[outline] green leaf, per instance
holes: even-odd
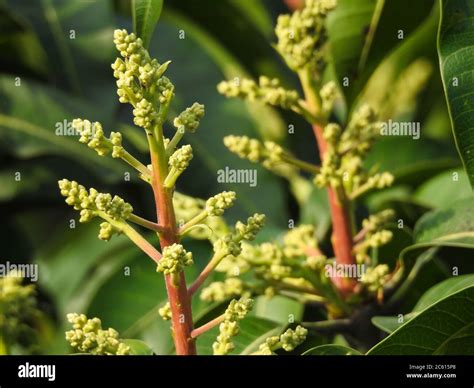
[[[269,297],[261,296],[256,299],[253,310],[256,316],[272,320],[284,324],[288,324],[290,320],[294,322],[296,321],[300,321],[302,317],[304,306],[300,303],[292,299],[277,295],[269,299]]]
[[[409,254],[413,254],[420,250],[432,247],[450,246],[454,247],[474,249],[474,201],[472,196],[455,202],[451,205],[443,209],[435,210],[424,215],[417,223],[414,230],[415,240],[415,244],[407,248],[400,254],[403,259]]]
[[[410,0],[340,0],[335,10],[331,12],[328,21],[328,32],[336,73],[340,83],[345,76],[349,78],[349,87],[342,88],[348,99],[349,107],[363,88],[366,82],[383,59],[410,36],[427,16],[435,3],[431,1],[422,1],[414,2]],[[403,30],[403,39],[399,39],[398,31]],[[405,12],[409,6],[410,12]]]
[[[128,345],[131,349],[130,355],[153,355],[153,350],[144,342],[140,340],[132,339],[125,339],[120,341]]]
[[[260,344],[264,342],[267,337],[280,334],[284,329],[286,325],[282,325],[276,322],[263,319],[252,316],[248,316],[240,322],[240,330],[238,335],[232,338],[236,349],[230,354],[249,354],[257,350]],[[205,355],[210,355],[213,353],[212,346],[219,332],[218,326],[199,336],[197,342],[197,346],[198,354]]]
[[[112,39],[114,18],[110,4],[106,1],[58,0],[15,1],[7,0],[8,10],[16,20],[20,20],[25,29],[34,33],[47,56],[48,74],[50,80],[56,87],[100,104],[101,111],[111,114],[117,103],[113,97],[115,87],[109,64],[113,61],[114,49]]]
[[[397,354],[410,355],[474,355],[474,286],[470,286],[447,297],[432,305],[395,331],[391,335],[369,350],[368,355],[393,355]]]
[[[424,183],[417,189],[413,196],[416,201],[426,206],[437,208],[441,207],[447,203],[471,196],[472,193],[466,173],[462,170],[455,169],[457,170],[449,170],[437,175]]]
[[[438,48],[440,59],[440,67],[453,128],[454,135],[458,149],[472,187],[474,187],[474,115],[472,111],[474,83],[473,77],[474,73],[474,24],[472,16],[474,12],[474,5],[471,1],[459,0],[441,0],[442,9],[438,39]]]
[[[162,11],[163,5],[163,0],[133,0],[132,6],[134,29],[135,33],[143,40],[144,47],[148,48],[154,30]]]
[[[96,108],[81,100],[66,94],[57,89],[48,87],[27,79],[21,79],[21,87],[16,87],[14,77],[2,75],[0,79],[0,139],[4,145],[8,147],[8,151],[20,157],[29,157],[47,154],[59,155],[76,161],[87,166],[92,173],[103,174],[103,178],[111,177],[113,171],[117,176],[125,171],[125,167],[111,158],[98,156],[95,152],[79,142],[77,135],[70,133],[71,127],[67,125],[76,117],[89,117],[94,120],[103,118],[100,108]],[[107,171],[101,171],[103,167]]]
[[[354,349],[339,345],[330,344],[326,345],[321,345],[308,350],[301,355],[312,355],[310,356],[317,355],[326,356],[357,355],[362,355],[360,352]]]
[[[416,313],[410,313],[400,317],[390,316],[376,316],[372,317],[371,321],[373,325],[385,332],[390,334],[396,330],[402,325],[412,318],[418,314]]]
[[[440,283],[436,285],[431,288],[421,297],[416,305],[413,310],[416,312],[421,311],[436,303],[441,299],[459,291],[470,286],[474,286],[474,274],[466,274],[468,275],[455,276]]]

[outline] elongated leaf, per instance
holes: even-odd
[[[406,39],[420,24],[427,17],[435,1],[419,1],[414,3],[409,0],[340,0],[337,7],[330,15],[328,21],[328,32],[337,75],[340,83],[345,76],[349,79],[349,86],[342,89],[348,98],[349,106],[353,102],[371,75],[383,59]],[[400,39],[400,31],[403,31],[403,37]],[[407,7],[410,7],[410,13],[406,12]]]
[[[449,296],[432,305],[398,329],[368,352],[369,355],[388,355],[392,354],[415,355],[474,355],[474,285]]]
[[[162,11],[163,5],[163,0],[133,0],[132,6],[134,27],[135,32],[143,41],[145,47],[148,47],[154,30]]]
[[[419,300],[413,311],[421,311],[428,307],[437,302],[441,299],[459,291],[463,289],[474,285],[474,274],[469,274],[467,275],[455,276],[440,283],[429,289]]]
[[[117,105],[117,100],[113,97],[115,88],[110,65],[113,60],[114,50],[112,41],[113,29],[113,19],[112,8],[107,1],[59,0],[40,0],[36,1],[22,0],[8,0],[8,6],[7,10],[13,14],[16,20],[20,20],[26,30],[33,31],[40,43],[48,58],[49,77],[57,88],[71,92],[77,96],[81,96],[100,105],[103,112],[112,113],[113,107]]]
[[[462,159],[472,186],[474,187],[474,117],[473,110],[474,102],[473,98],[474,84],[474,25],[472,17],[474,13],[474,2],[462,0],[442,0],[441,19],[438,40],[438,49],[440,57],[440,67],[453,128],[454,135],[459,152]]]
[[[335,355],[333,356],[350,355],[363,355],[359,351],[340,345],[329,344],[327,345],[321,345],[308,350],[302,355],[313,356],[317,355],[324,356],[328,356]]]

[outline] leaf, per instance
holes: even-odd
[[[473,111],[474,69],[474,25],[471,18],[474,13],[474,5],[471,1],[459,0],[441,0],[442,9],[438,39],[438,50],[440,58],[440,67],[454,135],[458,149],[472,187],[474,187],[474,116]]]
[[[110,66],[113,60],[114,50],[112,40],[114,19],[111,6],[107,1],[60,0],[16,1],[8,0],[8,10],[16,20],[20,20],[25,29],[34,33],[46,53],[49,73],[49,78],[56,87],[82,97],[99,104],[102,111],[108,114],[112,114],[117,102],[113,97],[115,87]]]
[[[109,157],[101,157],[84,145],[78,142],[78,136],[67,131],[72,129],[69,125],[75,117],[86,117],[99,120],[104,117],[99,107],[94,107],[81,100],[66,94],[57,89],[48,87],[27,79],[21,79],[21,87],[15,87],[15,80],[13,76],[0,75],[0,138],[4,146],[8,146],[8,152],[21,157],[29,157],[47,154],[59,155],[88,166],[91,172],[102,174],[106,179],[112,175],[111,171],[115,172],[116,176],[124,172],[126,168]],[[101,171],[103,167],[107,171]]]
[[[257,350],[259,345],[264,342],[267,337],[280,334],[284,330],[285,326],[275,322],[252,316],[248,316],[240,322],[240,329],[239,334],[232,339],[235,346],[235,348],[231,354],[249,354]],[[199,336],[197,342],[197,346],[198,354],[203,355],[209,355],[213,354],[212,345],[215,341],[219,331],[218,327],[216,327]]]
[[[447,203],[471,196],[472,193],[466,173],[462,170],[455,169],[457,170],[449,170],[437,175],[424,183],[415,191],[413,198],[418,202],[426,206],[437,208],[441,207]]]
[[[390,334],[393,332],[409,320],[417,315],[417,313],[411,313],[401,316],[403,317],[387,316],[376,316],[372,317],[371,321],[373,325],[385,332]]]
[[[433,6],[433,1],[419,1],[414,3],[410,0],[340,0],[335,10],[330,13],[328,20],[328,33],[337,76],[340,83],[345,76],[349,78],[349,87],[342,88],[348,99],[349,108],[374,71],[386,56],[399,46],[411,35],[427,16]],[[402,29],[404,34],[403,39],[399,39],[398,33]],[[409,6],[410,12],[405,12]]]
[[[154,30],[162,11],[163,5],[163,0],[133,0],[132,7],[134,30],[137,35],[143,40],[144,47],[148,48]]]
[[[410,355],[474,355],[474,286],[470,286],[447,297],[432,305],[395,331],[389,336],[369,350],[368,355],[393,355],[397,354]]]
[[[325,356],[331,356],[354,355],[362,355],[360,352],[354,349],[339,345],[330,344],[326,345],[321,345],[308,350],[301,355],[312,356],[316,355]]]
[[[153,355],[153,350],[144,342],[140,340],[132,339],[124,339],[120,341],[124,343],[127,345],[131,348],[130,353],[132,355]]]
[[[421,297],[416,305],[413,310],[415,312],[424,310],[426,308],[436,303],[441,299],[459,291],[470,286],[474,286],[474,274],[466,274],[468,275],[455,276],[440,283],[436,285],[431,288]]]
[[[261,296],[256,299],[253,310],[256,316],[272,320],[284,324],[289,324],[290,317],[292,321],[300,321],[302,317],[304,306],[300,303],[292,299],[277,295],[269,299],[269,297]]]
[[[442,209],[432,211],[424,215],[417,223],[414,230],[415,244],[403,250],[400,256],[403,258],[409,254],[414,254],[421,249],[425,249],[430,247],[445,246],[474,249],[474,203],[472,195],[471,197],[456,201],[451,205]]]

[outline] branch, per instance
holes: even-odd
[[[217,326],[224,321],[225,317],[224,313],[205,324],[195,329],[191,332],[191,337],[194,339],[198,337],[200,335]]]

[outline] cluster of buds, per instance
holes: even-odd
[[[206,301],[223,301],[227,300],[231,298],[242,296],[248,296],[245,292],[245,285],[243,281],[239,278],[235,277],[231,277],[224,280],[225,281],[212,282],[210,285],[203,289],[200,295],[201,300]]]
[[[304,9],[295,11],[292,15],[283,15],[279,16],[275,30],[278,40],[276,47],[288,65],[292,70],[297,71],[307,68],[321,72],[324,61],[325,45],[327,38],[325,23],[328,12],[335,8],[336,4],[336,0],[306,0]]]
[[[236,193],[232,191],[225,191],[212,197],[207,200],[205,206],[205,210],[208,216],[222,216],[225,210],[233,206],[236,198]]]
[[[266,339],[264,343],[259,346],[259,350],[255,354],[264,355],[276,355],[275,350],[282,349],[288,352],[291,352],[305,340],[308,332],[308,330],[303,327],[298,325],[295,329],[288,329],[283,333],[279,336],[273,336]]]
[[[285,162],[285,158],[287,154],[283,148],[274,142],[268,141],[262,142],[256,139],[252,139],[246,136],[239,136],[229,135],[224,138],[224,145],[232,152],[241,158],[246,159],[254,163],[262,163],[263,166],[271,170]]]
[[[174,94],[173,92],[174,88],[170,81],[163,75],[169,65],[169,61],[160,65],[156,59],[151,59],[148,52],[143,46],[143,41],[133,33],[129,34],[126,30],[115,30],[114,35],[114,42],[116,47],[123,59],[118,58],[113,64],[114,76],[117,80],[117,92],[120,102],[125,103],[131,103],[135,108],[134,115],[139,118],[136,124],[148,129],[156,113],[153,107],[153,101],[148,100],[150,95],[157,96],[161,104],[166,104],[170,102]]]
[[[71,181],[65,179],[58,181],[61,195],[66,198],[65,202],[76,210],[80,210],[80,222],[87,222],[96,216],[117,221],[124,221],[129,218],[133,210],[132,206],[117,195],[113,196],[109,194],[100,193],[93,188],[87,189],[75,181]],[[109,222],[103,222],[101,228],[99,238],[108,241],[114,233],[121,232]]]
[[[236,224],[234,230],[225,235],[214,242],[213,246],[215,257],[224,258],[228,256],[236,257],[242,252],[242,241],[246,240],[251,241],[255,238],[257,234],[263,227],[265,223],[265,215],[257,213],[247,219],[247,223],[243,223],[239,220]]]
[[[217,88],[219,92],[227,97],[235,97],[248,100],[250,102],[254,102],[258,101],[267,104],[280,107],[286,109],[298,109],[299,102],[300,98],[297,91],[293,90],[288,90],[282,87],[278,79],[272,79],[260,75],[258,85],[255,81],[248,79],[242,79],[237,78],[232,81],[223,81],[219,83]]]
[[[356,260],[360,263],[370,263],[370,258],[368,252],[369,249],[373,248],[377,248],[390,242],[394,234],[390,230],[382,229],[393,219],[395,212],[391,209],[386,209],[363,220],[362,224],[362,228],[359,234],[363,239],[355,244],[354,249],[356,256]]]
[[[37,341],[37,334],[34,329],[35,323],[40,313],[37,307],[36,296],[36,291],[34,285],[23,285],[21,273],[13,271],[8,273],[6,277],[0,277],[0,335],[7,346],[17,344],[25,347],[32,348]]]
[[[376,137],[380,132],[380,123],[376,121],[375,112],[367,105],[363,105],[354,114],[347,128],[343,131],[338,124],[330,123],[324,129],[323,133],[327,146],[320,171],[315,178],[315,183],[321,187],[330,186],[337,190],[344,190],[349,199],[354,199],[372,189],[381,189],[390,186],[393,182],[393,176],[388,172],[371,174],[364,171],[363,162]]]
[[[99,122],[94,122],[92,123],[88,120],[74,119],[72,123],[73,128],[80,134],[79,141],[97,152],[101,157],[112,152],[112,158],[119,158],[123,156],[124,149],[122,145],[122,135],[118,132],[111,132],[109,139],[105,135],[102,126]]]
[[[80,352],[96,355],[126,355],[130,354],[130,347],[121,341],[119,337],[119,333],[115,330],[111,328],[103,330],[100,319],[97,318],[89,319],[83,314],[72,313],[67,315],[67,319],[72,325],[73,329],[66,332],[66,339],[72,347]]]
[[[376,293],[383,289],[383,287],[391,277],[388,265],[385,264],[381,264],[371,268],[368,268],[361,278],[361,283],[366,287],[369,292]]]
[[[185,131],[187,132],[194,133],[198,127],[201,119],[204,117],[204,105],[195,102],[192,106],[187,108],[176,117],[173,122],[174,126],[179,130]]]
[[[239,332],[239,321],[243,319],[251,310],[253,306],[253,300],[242,298],[239,300],[232,300],[224,313],[224,321],[219,326],[219,334],[213,345],[213,349],[214,355],[225,355],[231,352],[235,347],[232,341],[232,337],[236,336]]]
[[[185,267],[193,264],[193,257],[191,252],[187,252],[182,245],[176,243],[171,245],[164,248],[162,253],[162,257],[159,262],[157,268],[157,272],[162,272],[166,275],[176,274],[182,271]]]

